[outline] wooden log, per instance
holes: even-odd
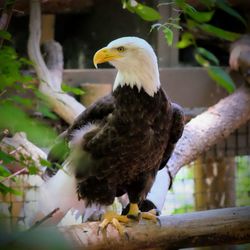
[[[160,217],[161,222],[161,226],[148,223],[135,225],[126,229],[129,239],[119,237],[111,225],[109,226],[107,236],[101,235],[97,235],[98,223],[94,222],[58,228],[63,233],[67,239],[71,240],[73,245],[77,249],[114,249],[150,249],[154,248],[165,249],[176,249],[190,247],[218,245],[231,244],[241,244],[250,242],[250,207],[241,207],[239,208],[227,208],[189,213],[180,215],[164,216]]]

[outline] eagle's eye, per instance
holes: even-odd
[[[120,52],[124,52],[125,50],[126,49],[122,46],[121,46],[117,48],[117,51]]]

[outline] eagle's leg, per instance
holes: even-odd
[[[131,219],[135,219],[137,220],[139,219],[140,211],[137,203],[130,203],[129,206],[129,211],[127,215],[127,217]]]
[[[124,215],[120,215],[112,211],[107,211],[103,216],[101,224],[99,225],[98,232],[99,234],[99,231],[106,231],[107,226],[110,224],[112,224],[117,231],[118,231],[121,236],[126,235],[124,228],[120,223],[120,222],[124,223],[128,223],[130,221],[128,217]]]

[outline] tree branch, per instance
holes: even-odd
[[[29,228],[28,231],[32,230],[36,228],[52,217],[54,217],[52,216],[60,210],[61,209],[57,208],[55,209],[41,219],[35,222],[34,225]]]
[[[52,42],[47,46],[52,46],[52,49],[48,50],[52,53],[59,53],[53,58],[60,59],[50,62],[49,67],[51,68],[47,68],[40,51],[41,24],[41,15],[40,0],[30,0],[30,12],[29,31],[30,33],[28,43],[28,53],[30,58],[35,64],[35,68],[37,75],[40,80],[39,88],[41,92],[47,96],[51,104],[53,110],[62,118],[67,122],[71,124],[78,115],[85,109],[83,105],[78,102],[72,97],[67,94],[62,92],[61,88],[63,65],[63,59],[61,46],[57,42]]]
[[[16,133],[12,138],[7,137],[3,138],[0,145],[1,150],[5,152],[11,153],[16,159],[20,159],[20,155],[27,156],[27,158],[31,158],[35,165],[40,168],[41,167],[40,160],[41,159],[46,159],[47,155],[39,148],[29,141],[26,137],[25,133],[21,132],[20,133]],[[15,151],[12,150],[15,149]]]
[[[228,208],[190,213],[180,215],[164,216],[160,217],[162,226],[154,225],[150,223],[135,225],[132,227],[127,227],[126,230],[129,236],[129,240],[120,238],[115,230],[110,225],[108,228],[108,240],[103,236],[97,236],[98,223],[94,222],[59,228],[64,234],[66,238],[70,239],[77,249],[103,249],[124,249],[128,250],[137,249],[175,249],[191,247],[233,244],[240,244],[250,242],[250,207],[241,207],[239,208]]]
[[[235,130],[245,123],[250,119],[250,88],[246,86],[243,86],[231,95],[221,100],[215,105],[211,107],[205,112],[191,120],[185,127],[182,137],[177,144],[173,154],[168,163],[169,170],[174,177],[181,167],[189,163],[194,160],[200,155],[214,145],[220,140],[224,139],[228,136]]]

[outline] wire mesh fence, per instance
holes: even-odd
[[[225,165],[219,165],[219,163],[232,163],[230,164],[226,164],[226,168],[227,172],[223,175],[219,175],[219,170],[215,178],[204,176],[201,178],[197,174],[196,168],[211,168],[203,158],[201,158],[189,165],[182,168],[178,173],[174,181],[173,186],[167,196],[162,214],[174,214],[183,213],[214,208],[236,206],[250,206],[250,155],[241,156],[220,158],[217,164],[217,168],[225,168]],[[208,190],[201,190],[202,181],[205,188],[209,184],[215,187]],[[212,196],[215,203],[208,202],[205,200]],[[220,185],[220,189],[216,189],[218,186],[218,181]],[[220,197],[217,203],[216,197]],[[224,196],[220,194],[224,192]],[[200,204],[200,202],[204,202],[204,204]],[[200,197],[200,200],[197,198]]]

